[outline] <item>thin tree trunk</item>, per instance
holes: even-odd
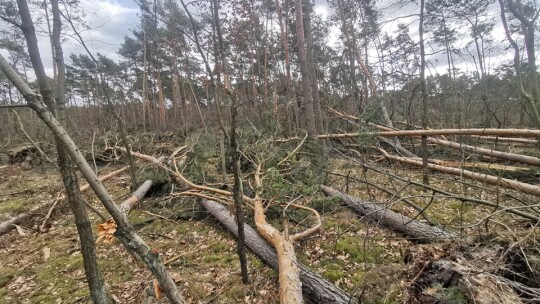
[[[29,46],[30,56],[33,63],[38,81],[43,88],[41,95],[35,93],[29,86],[13,69],[0,53],[0,69],[4,74],[17,88],[31,107],[52,132],[55,137],[62,143],[67,152],[98,197],[118,225],[116,235],[127,249],[135,253],[145,262],[157,279],[168,299],[173,303],[184,303],[183,298],[159,257],[138,235],[130,224],[125,216],[118,208],[104,186],[98,179],[82,153],[65,130],[51,113],[47,106],[43,102],[43,100],[52,100],[51,93],[40,57],[33,25],[31,21],[29,11],[26,10],[25,16],[30,22],[23,27],[28,34],[27,42]],[[26,6],[25,0],[18,0],[19,4]]]
[[[238,234],[237,251],[240,261],[242,281],[244,284],[248,284],[249,280],[245,245],[244,216],[243,189],[240,164],[241,156],[237,139],[236,129],[237,119],[237,97],[230,82],[229,77],[224,45],[219,18],[219,5],[218,0],[213,0],[213,12],[215,25],[218,41],[221,64],[221,68],[223,72],[224,83],[224,87],[229,97],[231,108],[231,121],[230,146],[233,156],[234,178],[233,195],[236,213],[236,217],[238,228]]]
[[[305,126],[309,135],[314,138],[317,134],[317,130],[315,122],[315,117],[311,84],[305,41],[302,2],[302,0],[295,0],[295,6],[296,20],[295,20],[297,36],[297,42],[299,61],[300,69],[302,77],[302,93],[301,91],[302,105],[304,112]]]
[[[420,69],[420,86],[422,105],[422,127],[424,130],[427,129],[427,105],[429,96],[427,91],[425,75],[426,62],[425,58],[424,33],[424,16],[425,0],[420,0],[420,10],[419,33],[420,55],[421,62]],[[429,183],[428,155],[427,140],[427,135],[422,135],[421,139],[422,153],[423,173],[422,175],[424,184],[428,185]]]

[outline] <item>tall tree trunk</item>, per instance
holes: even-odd
[[[55,137],[55,141],[58,154],[58,161],[69,204],[74,217],[81,245],[81,250],[87,281],[92,299],[96,303],[112,303],[102,275],[98,267],[94,240],[90,221],[84,204],[73,164],[59,139]],[[56,106],[52,99],[45,99],[49,107],[59,118],[60,123],[65,124],[65,67],[61,42],[61,29],[62,25],[58,3],[58,0],[51,0],[53,19],[53,31],[52,40],[53,44],[57,75],[56,84]],[[27,38],[29,53],[35,52],[32,62],[35,70],[42,70],[44,66],[40,65],[39,55],[37,51],[37,45],[33,45],[35,35],[31,18],[26,2],[19,1],[19,11],[26,28],[24,33]],[[46,92],[50,90],[48,84],[42,87],[40,84],[40,89]],[[35,76],[46,74],[41,71]],[[45,94],[50,98],[51,95]]]
[[[307,55],[305,42],[303,17],[302,0],[295,0],[296,25],[297,39],[297,43],[300,67],[302,78],[302,89],[301,93],[302,105],[304,112],[305,127],[309,135],[314,139],[317,134],[317,130],[315,122],[315,117],[312,93],[309,67],[307,60]]]
[[[312,6],[310,0],[303,0],[304,12],[304,24],[305,36],[307,51],[307,58],[309,74],[309,78],[311,83],[313,103],[314,114],[315,118],[315,124],[318,134],[322,134],[324,131],[323,118],[321,108],[321,104],[319,94],[318,81],[316,75],[317,70],[316,69],[314,53],[313,38],[311,23]]]
[[[213,0],[213,10],[214,20],[218,41],[221,64],[221,68],[223,72],[224,83],[224,87],[229,97],[231,109],[231,122],[230,145],[233,155],[234,180],[233,195],[236,213],[236,217],[238,228],[238,236],[237,251],[240,261],[242,281],[245,285],[249,283],[247,263],[245,240],[243,206],[243,189],[240,164],[241,156],[237,140],[236,128],[237,118],[237,98],[236,94],[233,90],[229,77],[224,44],[219,17],[219,0]]]
[[[424,130],[427,129],[427,110],[428,94],[426,86],[425,72],[426,64],[425,55],[424,36],[424,16],[425,0],[420,0],[420,13],[419,30],[420,56],[421,61],[420,72],[420,86],[422,105],[422,127]],[[428,153],[427,144],[427,136],[423,134],[421,138],[422,152],[423,174],[423,180],[424,184],[428,185],[429,183]]]
[[[280,0],[275,0],[276,9],[280,28],[280,37],[281,41],[284,51],[284,55],[286,75],[286,106],[288,110],[289,104],[293,104],[292,105],[294,116],[294,130],[300,129],[300,121],[298,104],[293,96],[295,96],[294,87],[292,81],[290,62],[289,53],[289,48],[283,17],[282,8],[280,4]],[[284,0],[285,2],[290,1],[288,0]]]

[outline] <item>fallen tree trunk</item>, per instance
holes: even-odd
[[[393,211],[382,205],[370,202],[366,202],[356,197],[344,194],[328,186],[321,186],[322,191],[327,195],[339,198],[347,206],[364,217],[405,235],[416,241],[426,243],[452,239],[458,237],[455,233],[435,226],[431,226],[405,216]]]
[[[388,131],[377,132],[355,133],[331,134],[325,134],[317,135],[317,139],[329,139],[352,138],[362,135],[368,135],[390,137],[400,136],[407,137],[416,137],[424,135],[428,136],[451,135],[468,135],[491,136],[495,135],[498,136],[531,137],[540,137],[540,130],[526,129],[480,129],[436,129],[414,130]]]
[[[353,304],[358,302],[353,297],[312,271],[301,263],[297,262],[298,267],[300,270],[300,279],[302,283],[302,291],[308,299],[315,303],[329,304],[332,303],[349,303]],[[278,260],[276,251],[250,226],[246,224],[244,226],[246,241],[246,245],[249,249],[266,263],[274,269],[278,269]],[[201,205],[233,234],[237,237],[238,229],[234,216],[230,214],[227,208],[216,202],[208,200],[204,200]]]
[[[29,211],[19,214],[1,223],[0,224],[0,235],[2,235],[8,232],[12,229],[15,228],[15,225],[19,224],[25,221],[27,221],[34,216],[43,213],[49,205],[49,203],[45,203],[37,206],[33,208]]]
[[[136,204],[141,201],[143,197],[147,194],[152,185],[152,181],[151,180],[147,180],[127,199],[120,205],[119,210],[128,215]]]
[[[532,165],[540,166],[540,159],[535,157],[504,152],[488,149],[478,147],[439,139],[433,138],[428,138],[428,142],[439,145],[452,148],[454,149],[461,150],[488,156],[491,157],[513,161],[522,163]]]
[[[448,161],[434,160],[430,160],[435,164],[448,167],[465,168],[471,168],[488,170],[509,172],[534,173],[535,171],[530,168],[504,165],[493,163],[471,162]]]
[[[127,199],[119,206],[119,210],[127,217],[135,205],[140,202],[152,186],[152,180],[147,180]],[[114,234],[117,229],[117,225],[113,218],[111,218],[102,223],[97,225],[98,235],[98,239],[96,240],[96,244],[103,240],[106,243],[111,243],[114,239]]]
[[[514,190],[540,197],[540,186],[525,183],[496,176],[478,173],[458,168],[447,167],[429,163],[428,168],[432,170],[449,174],[459,176],[461,176],[488,184],[499,186],[503,188]],[[422,166],[422,162],[415,160],[391,155],[381,149],[386,158],[398,161],[402,163],[410,164],[416,166]]]
[[[520,138],[502,137],[486,136],[482,136],[472,135],[469,137],[485,140],[492,140],[502,142],[520,143],[527,144],[538,144],[538,140],[532,139]]]
[[[43,213],[45,209],[49,207],[53,203],[47,202],[48,203],[41,204],[31,209],[30,211],[24,212],[9,219],[1,223],[0,224],[0,236],[8,232],[16,226],[13,226],[28,220],[34,216],[38,215]],[[101,181],[104,181],[118,175],[123,172],[127,170],[127,167],[114,171],[98,179]],[[84,185],[80,187],[80,191],[84,191],[90,188],[88,184]],[[59,199],[65,199],[65,195]]]

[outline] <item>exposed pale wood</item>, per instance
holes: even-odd
[[[493,185],[508,189],[516,190],[525,193],[540,197],[540,186],[530,184],[486,174],[477,173],[463,169],[447,167],[434,164],[428,164],[429,169],[453,175],[460,176]],[[415,160],[391,155],[381,149],[379,150],[389,159],[395,160],[404,163],[417,166],[422,166],[422,162]]]
[[[339,198],[347,206],[364,217],[400,233],[406,235],[419,242],[432,242],[444,240],[454,239],[458,236],[454,233],[436,226],[432,226],[415,220],[393,211],[383,204],[379,204],[371,202],[367,202],[353,196],[347,195],[327,186],[321,186],[322,191],[327,195]]]
[[[266,221],[265,210],[262,203],[262,199],[257,194],[254,200],[254,216],[257,229],[262,236],[276,249],[278,261],[279,281],[280,292],[279,297],[281,304],[291,303],[303,303],[301,288],[301,283],[299,273],[298,264],[294,250],[293,239],[282,233]],[[254,177],[256,187],[260,189],[262,185],[261,172],[261,168],[258,164]]]
[[[136,204],[141,201],[143,197],[147,194],[152,185],[152,181],[151,180],[147,180],[127,199],[120,205],[119,209],[127,215],[128,215]]]
[[[315,273],[301,263],[297,262],[297,265],[300,270],[300,278],[302,285],[302,290],[304,294],[312,303],[331,304],[349,303],[353,304],[357,303],[356,299],[320,276],[319,274]],[[276,250],[271,246],[250,226],[246,224],[244,225],[246,240],[246,246],[256,255],[272,268],[277,269],[279,265]],[[236,237],[238,228],[234,216],[229,212],[227,208],[218,203],[209,200],[205,200],[200,204]]]

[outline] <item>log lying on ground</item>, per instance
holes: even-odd
[[[522,163],[532,165],[540,166],[540,159],[535,157],[504,152],[488,149],[478,147],[439,139],[435,138],[427,138],[428,142],[442,146],[449,147],[455,149],[488,156],[491,157],[513,161]]]
[[[538,140],[533,139],[519,138],[502,137],[486,136],[482,136],[472,135],[469,137],[485,140],[490,140],[502,142],[518,143],[527,144],[538,144]]]
[[[303,292],[308,299],[315,303],[349,303],[353,304],[358,302],[342,290],[312,271],[301,263],[297,263],[300,270],[300,279],[302,283],[302,288]],[[274,269],[278,269],[278,259],[275,249],[265,242],[251,226],[244,224],[246,240],[246,244],[249,249],[266,263]],[[218,203],[213,201],[206,200],[202,202],[202,206],[233,234],[237,237],[238,229],[235,218],[230,213],[227,208]]]
[[[327,195],[339,198],[345,205],[366,218],[407,236],[416,241],[425,243],[453,239],[457,237],[456,233],[437,227],[428,225],[388,209],[385,205],[370,202],[366,202],[356,197],[344,194],[328,186],[321,186],[322,191]]]
[[[529,167],[523,167],[511,166],[493,163],[471,162],[448,161],[434,160],[430,160],[435,164],[448,167],[465,168],[482,169],[486,170],[510,172],[525,173],[533,173],[537,172]]]
[[[119,206],[119,210],[127,217],[135,205],[142,200],[142,199],[147,193],[152,185],[152,180],[147,180],[127,199]],[[103,240],[106,243],[111,243],[114,238],[114,234],[117,229],[117,225],[113,218],[111,218],[102,223],[97,225],[98,235],[98,239],[96,240],[96,244]]]
[[[30,211],[24,212],[9,219],[1,223],[0,224],[0,236],[8,232],[16,226],[13,226],[19,224],[28,220],[34,216],[39,215],[44,213],[45,211],[53,202],[46,202],[48,203],[41,204],[31,209]],[[99,178],[100,181],[104,181],[118,175],[123,172],[127,170],[127,167],[114,171],[106,175]],[[80,191],[84,191],[90,188],[88,184],[84,185],[80,187]],[[65,200],[65,197],[60,198]]]
[[[152,180],[147,180],[127,199],[120,205],[119,209],[127,215],[128,215],[136,204],[141,201],[143,197],[147,194],[152,185]]]
[[[525,193],[540,197],[540,186],[525,183],[513,180],[491,175],[478,173],[458,168],[453,168],[429,163],[428,168],[432,170],[449,174],[463,177],[508,189],[516,190]],[[412,159],[405,158],[388,154],[385,150],[380,149],[386,158],[398,161],[402,163],[410,164],[416,166],[422,166],[422,162]]]
[[[461,135],[498,136],[529,137],[540,137],[540,130],[526,129],[480,129],[437,129],[415,130],[388,131],[378,132],[356,133],[330,134],[325,134],[317,135],[317,138],[322,139],[329,139],[352,138],[358,137],[361,135],[368,135],[390,137],[402,136],[405,137],[416,137],[424,135],[428,136],[449,135]]]

